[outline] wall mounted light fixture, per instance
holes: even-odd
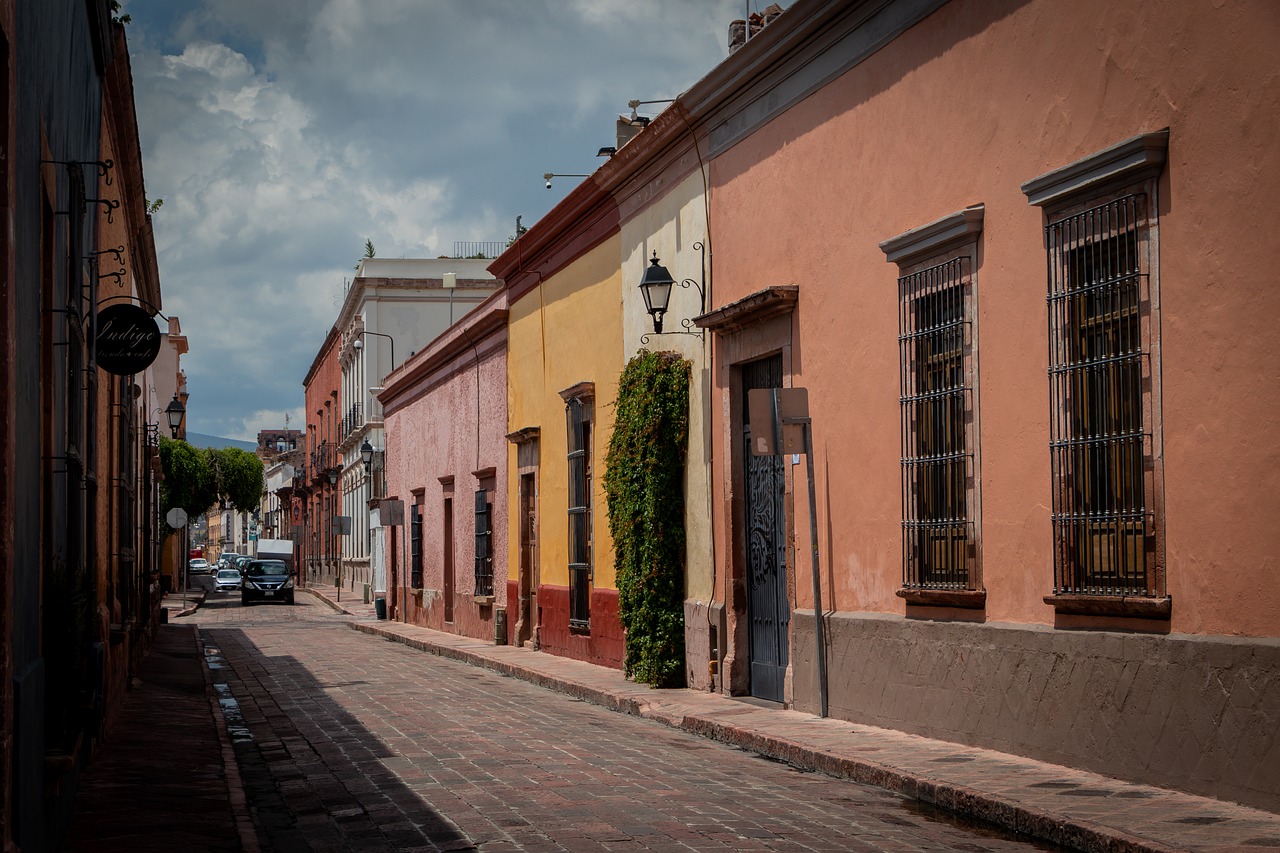
[[[183,422],[185,415],[185,408],[183,404],[179,399],[176,393],[173,398],[165,410],[168,423],[171,430],[172,437],[176,439]]]
[[[394,341],[393,337],[387,334],[374,332],[367,330],[363,330],[356,332],[357,336],[372,335],[385,338],[389,341],[391,361],[391,369],[395,370],[394,345]],[[364,343],[358,336],[352,344],[353,349],[358,351],[363,349]]]
[[[682,288],[694,287],[698,292],[700,299],[699,315],[705,313],[705,247],[701,241],[693,243],[693,248],[699,250],[701,255],[701,281],[696,281],[688,278],[678,281],[674,280],[667,269],[661,265],[655,249],[649,266],[646,268],[639,286],[647,311],[653,319],[654,330],[653,335],[666,334],[687,334],[701,337],[704,331],[694,325],[692,318],[681,319],[682,331],[663,332],[662,327],[663,316],[668,310],[672,287],[678,284]],[[642,345],[648,345],[650,334],[646,333],[641,338]]]
[[[634,122],[641,118],[637,112],[638,107],[642,105],[665,103],[673,103],[675,99],[668,99],[646,100],[633,99],[628,101],[628,105],[631,109],[630,120]]]
[[[550,190],[552,187],[552,179],[559,177],[590,177],[586,174],[554,173],[544,173],[543,177],[545,182],[546,189]]]

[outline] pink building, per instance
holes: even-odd
[[[404,524],[387,535],[388,617],[462,635],[506,641],[507,575],[506,472],[507,292],[499,290],[388,376],[385,388],[378,394],[386,435],[387,498],[405,502]]]
[[[1010,752],[1270,808],[1280,809],[1280,590],[1276,569],[1280,507],[1280,404],[1276,241],[1265,234],[1280,212],[1280,88],[1275,86],[1276,7],[1268,1],[1214,4],[1034,0],[864,3],[799,0],[679,100],[709,157],[714,286],[700,325],[712,335],[713,518],[724,621],[719,690],[758,696],[837,717]],[[818,683],[806,472],[800,458],[752,456],[748,390],[805,386],[813,425],[826,681]]]

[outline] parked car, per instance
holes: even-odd
[[[188,570],[190,574],[207,574],[211,572],[211,567],[207,560],[203,558],[194,558],[189,561]]]
[[[240,556],[234,552],[222,552],[218,559],[218,565],[222,568],[227,568],[234,567],[233,560]]]
[[[215,578],[215,587],[217,591],[223,591],[236,590],[240,589],[242,580],[240,572],[236,569],[232,568],[224,568],[217,571]]]
[[[294,575],[289,570],[285,562],[278,560],[250,560],[243,572],[241,591],[241,604],[246,605],[255,601],[281,601],[292,606],[294,602]]]

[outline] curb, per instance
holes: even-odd
[[[347,615],[354,615],[348,610],[344,608],[339,604],[326,596],[307,587],[296,587],[295,592],[301,591],[306,593],[315,599],[326,605],[335,612]]]
[[[987,793],[911,773],[870,761],[840,757],[782,739],[724,724],[708,718],[687,716],[678,727],[684,731],[782,761],[799,768],[888,790],[903,796],[1040,840],[1083,851],[1106,851],[1110,853],[1178,853],[1175,849],[1116,830],[1022,806]]]
[[[206,690],[206,694],[214,717],[223,764],[223,771],[228,790],[228,802],[236,827],[243,853],[260,853],[261,847],[244,786],[239,764],[227,727],[227,722],[222,704],[219,700],[205,651],[203,638],[197,625],[195,632],[195,639]]]

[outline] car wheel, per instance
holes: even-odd
[[[285,601],[286,604],[291,606],[294,605],[295,601],[293,596],[289,596]]]

